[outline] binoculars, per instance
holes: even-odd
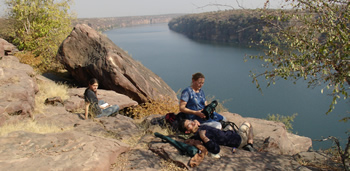
[[[211,103],[204,107],[203,111],[201,112],[205,114],[206,118],[206,120],[211,119],[215,118],[214,117],[213,112],[214,112],[216,107],[218,104],[219,103],[215,100],[211,102]]]

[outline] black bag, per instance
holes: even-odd
[[[157,132],[154,133],[155,136],[160,138],[168,142],[177,148],[183,155],[185,154],[191,157],[192,157],[199,152],[198,148],[197,148],[194,146],[178,141],[175,140],[167,136],[161,134]]]

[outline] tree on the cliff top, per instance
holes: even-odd
[[[274,29],[269,28],[275,32],[270,34],[276,39],[278,43],[269,41],[261,41],[267,48],[264,56],[253,56],[265,61],[264,67],[266,67],[266,71],[262,73],[252,73],[253,79],[259,89],[261,88],[257,78],[264,77],[268,81],[268,85],[275,82],[278,78],[298,80],[299,79],[304,79],[308,81],[308,86],[313,87],[319,85],[325,85],[325,88],[332,90],[333,99],[327,114],[333,110],[338,99],[349,99],[350,81],[350,1],[346,0],[288,0],[293,9],[283,10],[269,10],[265,8],[263,18]],[[344,117],[344,121],[348,120],[350,117]]]
[[[333,98],[327,114],[333,110],[337,102],[341,98],[345,100],[349,99],[350,83],[350,1],[346,0],[287,0],[290,4],[292,8],[287,10],[269,10],[265,8],[263,17],[271,27],[265,28],[268,34],[268,30],[273,30],[270,37],[274,37],[276,41],[259,42],[267,46],[264,56],[256,56],[252,57],[264,60],[266,69],[264,73],[252,73],[254,82],[260,90],[260,86],[257,77],[265,77],[269,85],[280,78],[293,80],[304,79],[308,81],[308,86],[312,87],[325,84],[325,88],[330,89]],[[343,153],[338,144],[339,153],[346,170],[350,170],[349,162],[350,158],[350,138],[349,136],[347,145]],[[342,121],[348,121],[350,117],[345,117]],[[268,0],[265,4],[268,5]]]
[[[13,39],[13,43],[17,45],[18,49],[32,52],[36,58],[40,58],[41,62],[44,66],[49,64],[54,61],[60,43],[65,39],[72,29],[71,24],[71,20],[76,17],[69,13],[70,5],[74,1],[70,0],[44,0],[46,1],[38,0],[6,0],[5,4],[8,6],[8,19],[13,23],[11,31],[8,35]]]

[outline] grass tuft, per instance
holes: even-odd
[[[37,133],[41,134],[52,133],[56,133],[66,131],[72,129],[70,128],[66,128],[58,127],[58,126],[46,123],[42,124],[40,122],[40,124],[35,121],[28,120],[23,122],[15,123],[5,124],[1,127],[0,132],[0,136],[5,136],[9,133],[16,131],[23,131]]]
[[[19,59],[19,61],[22,63],[27,64],[31,66],[35,69],[38,69],[39,68],[41,63],[42,63],[41,57],[36,57],[33,53],[29,52],[27,52],[21,51],[23,52],[19,52],[14,55]]]
[[[164,115],[168,113],[179,113],[179,105],[178,103],[173,101],[170,97],[164,97],[166,98],[161,98],[153,100],[150,100],[149,102],[141,104],[135,107],[126,109],[123,113],[126,116],[136,119],[141,119],[154,114],[159,114]],[[219,102],[218,107],[217,105],[216,110],[218,113],[222,112],[226,112],[229,110],[223,106],[226,101],[222,101],[224,102]],[[216,98],[213,96],[214,97],[210,97],[207,99],[208,103],[209,103]]]
[[[46,108],[44,103],[47,98],[58,97],[60,97],[62,100],[63,101],[67,100],[69,98],[68,91],[68,85],[62,84],[57,84],[54,82],[40,82],[38,83],[39,91],[35,97],[35,106],[34,113],[36,114],[43,113],[44,109]]]
[[[161,163],[161,171],[185,171],[188,169],[178,167],[177,165],[170,161],[169,161],[162,159],[160,163]]]

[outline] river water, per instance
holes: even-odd
[[[342,117],[349,116],[350,106],[349,102],[343,100],[338,103],[334,111],[327,115],[325,114],[331,102],[332,98],[325,93],[321,95],[321,90],[324,86],[316,87],[315,89],[307,88],[307,84],[302,80],[293,85],[293,81],[285,80],[279,80],[276,84],[266,88],[266,82],[261,79],[261,84],[263,88],[262,93],[257,90],[250,76],[250,71],[255,70],[262,71],[260,60],[252,60],[244,61],[246,56],[260,54],[263,52],[257,49],[242,47],[235,45],[222,44],[193,41],[182,35],[169,30],[167,24],[158,24],[154,25],[147,25],[117,29],[104,32],[113,42],[127,52],[136,60],[140,62],[159,76],[176,92],[190,85],[191,81],[191,74],[198,72],[202,72],[206,78],[203,88],[207,97],[223,102],[225,107],[232,113],[237,113],[245,117],[265,118],[270,114],[278,114],[286,116],[290,116],[295,113],[298,114],[294,120],[293,125],[293,133],[315,139],[319,139],[330,136],[335,136],[339,138],[344,146],[347,136],[346,131],[350,130],[350,122],[347,123],[339,122]],[[313,141],[313,149],[328,148],[332,145],[331,142],[321,142]]]

